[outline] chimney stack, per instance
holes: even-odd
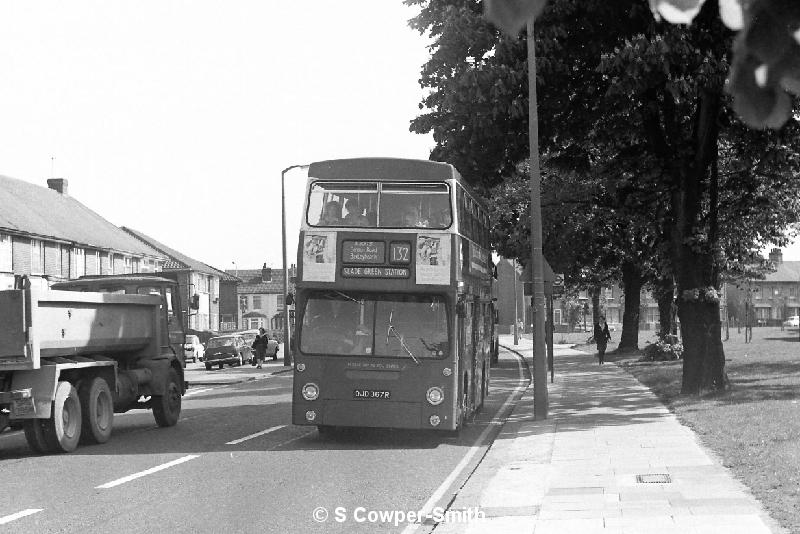
[[[782,252],[780,248],[772,248],[769,254],[769,260],[779,266],[782,262]]]
[[[68,180],[64,178],[52,178],[47,180],[47,184],[50,189],[54,190],[60,194],[68,197]]]

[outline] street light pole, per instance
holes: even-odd
[[[284,353],[283,360],[284,366],[288,366],[292,365],[291,343],[291,331],[288,298],[288,279],[287,252],[286,247],[287,243],[286,228],[285,187],[285,174],[289,171],[296,168],[306,168],[309,166],[304,164],[302,165],[293,165],[286,168],[281,172],[281,201],[282,223],[282,248],[283,270],[283,290],[284,312]]]
[[[534,30],[534,20],[532,17],[527,24],[527,52],[528,74],[530,167],[530,194],[533,301],[533,372],[534,396],[534,420],[548,419],[549,405],[547,383],[547,363],[545,337],[545,324],[544,267],[542,251],[541,194],[541,179],[539,163],[538,116],[536,89],[536,64]]]
[[[514,312],[514,324],[513,328],[514,338],[514,344],[516,347],[519,343],[518,320],[518,305],[517,282],[517,277],[518,275],[516,267],[516,259],[513,259],[514,292],[515,307]]]

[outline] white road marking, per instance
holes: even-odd
[[[502,406],[490,423],[486,427],[462,459],[424,505],[421,510],[421,517],[423,521],[431,514],[434,507],[453,483],[457,479],[476,453],[479,451],[489,432],[502,421],[506,414],[507,409],[515,395],[528,387],[522,384],[524,378],[521,357],[518,356],[519,385],[511,392]],[[417,531],[422,525],[422,523],[409,523],[401,534],[411,534]]]
[[[194,459],[199,457],[199,455],[188,455],[167,463],[115,480],[98,486],[94,489],[108,489],[128,482],[136,479],[171,467]]]
[[[0,525],[6,524],[21,518],[43,511],[43,509],[28,509],[6,516],[0,518]]]
[[[198,394],[204,392],[212,390],[216,388],[203,388],[205,389],[191,390],[184,395],[184,397]]]
[[[231,441],[226,443],[226,445],[235,445],[253,438],[258,437],[285,427],[287,425],[280,425],[278,426],[272,427],[262,431]]]

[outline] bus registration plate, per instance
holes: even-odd
[[[355,389],[353,393],[353,399],[390,399],[390,391],[382,390]]]

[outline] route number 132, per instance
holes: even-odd
[[[391,243],[390,248],[390,263],[410,263],[410,255],[411,247],[409,243]]]

